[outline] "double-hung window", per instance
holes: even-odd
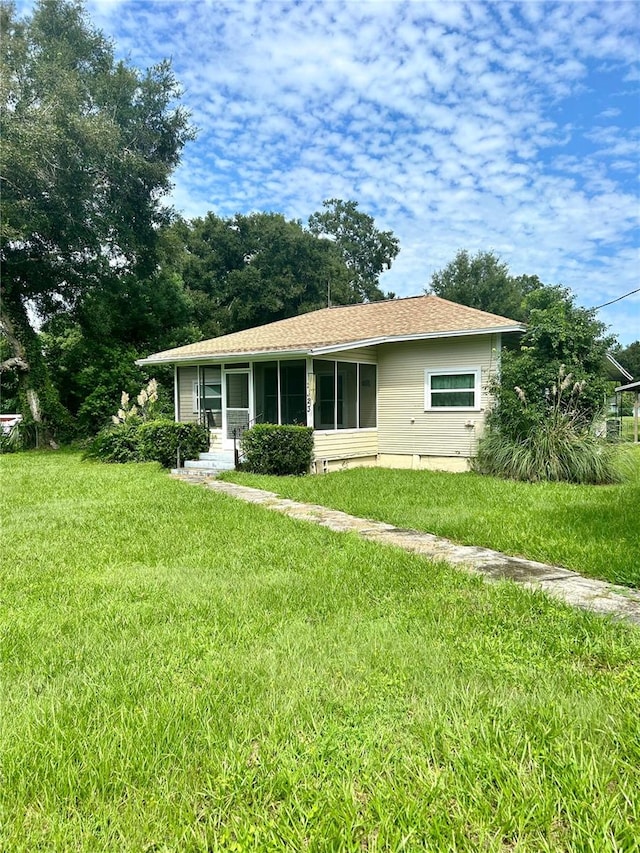
[[[481,370],[478,366],[473,368],[458,368],[434,371],[430,370],[425,370],[425,410],[476,410],[480,409],[481,389]]]

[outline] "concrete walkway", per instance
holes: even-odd
[[[386,523],[358,518],[336,510],[317,505],[303,503],[280,497],[274,493],[211,478],[196,477],[181,473],[174,476],[188,483],[201,484],[217,492],[282,513],[296,519],[312,522],[338,532],[354,532],[366,540],[397,547],[436,560],[444,561],[469,572],[481,575],[488,580],[509,579],[529,589],[540,590],[571,605],[640,624],[640,592],[583,576],[567,569],[507,555],[481,547],[459,545],[438,536],[409,529],[402,529]]]

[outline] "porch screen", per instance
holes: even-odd
[[[222,425],[222,401],[221,366],[213,366],[209,367],[205,366],[202,370],[201,406],[205,424],[210,428],[220,428]]]
[[[255,411],[256,422],[306,425],[306,363],[303,359],[302,360],[282,361],[256,362],[254,365]]]
[[[254,364],[255,412],[256,422],[278,424],[278,362],[273,360],[268,362],[258,362]]]
[[[348,362],[337,362],[337,429],[354,429],[358,427],[357,418],[357,364]]]
[[[315,429],[335,430],[335,361],[313,360],[313,370],[316,377],[316,399],[314,407],[314,425]]]
[[[359,429],[376,428],[376,365],[362,363],[318,360],[314,360],[313,368],[316,379],[316,399],[314,409],[314,428],[322,430]]]
[[[376,371],[376,365],[363,363],[358,365],[359,369],[359,428],[375,428],[377,424],[376,399],[376,390],[377,386]]]
[[[280,361],[280,384],[281,424],[291,424],[306,425],[307,420],[306,413],[306,363],[303,359],[295,361]]]

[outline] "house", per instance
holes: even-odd
[[[476,449],[490,401],[489,384],[499,368],[503,335],[524,331],[524,326],[515,321],[429,295],[401,299],[327,308],[152,355],[137,362],[141,365],[174,365],[175,417],[179,422],[202,421],[209,425],[212,451],[232,451],[236,436],[255,422],[308,425],[314,429],[314,470],[320,472],[356,465],[465,470]]]

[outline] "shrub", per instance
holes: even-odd
[[[166,419],[161,419],[146,422],[138,426],[137,430],[138,434],[140,458],[145,461],[158,461],[166,469],[176,465],[179,451],[180,460],[195,458],[200,452],[208,450],[209,444],[209,433],[206,427],[197,423],[179,423]]]
[[[105,462],[118,463],[135,462],[140,461],[139,446],[138,424],[129,422],[111,426],[100,431],[91,442],[83,454],[83,458],[93,459]]]
[[[572,376],[561,367],[557,381],[546,393],[543,407],[537,404],[533,407],[535,415],[525,429],[529,407],[525,393],[517,386],[515,392],[523,414],[520,419],[512,409],[507,419],[499,410],[490,414],[487,434],[480,441],[477,455],[473,461],[473,469],[479,472],[518,480],[537,481],[546,480],[585,484],[605,484],[619,482],[623,477],[616,448],[599,438],[586,418],[580,400],[585,382],[572,382]]]
[[[242,434],[241,445],[244,459],[243,464],[244,469],[254,473],[278,475],[299,475],[308,473],[311,464],[313,451],[313,430],[309,427],[265,424],[257,424]]]
[[[194,457],[200,452],[208,448],[209,440],[208,430],[200,424],[177,423],[169,420],[157,420],[144,423],[130,419],[125,422],[116,424],[104,429],[94,438],[85,452],[84,458],[116,463],[157,461],[164,467],[170,468],[176,464],[179,448],[181,460]]]

